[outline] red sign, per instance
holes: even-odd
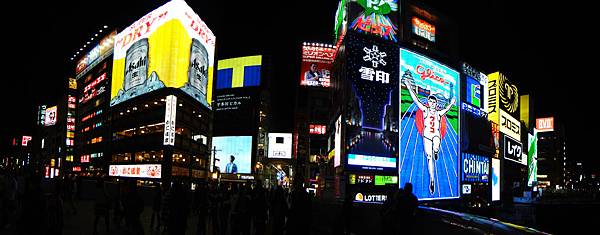
[[[81,171],[81,167],[79,166],[74,166],[73,168],[72,166],[72,171],[75,172],[80,172]]]
[[[320,125],[310,124],[309,126],[310,130],[309,133],[312,134],[319,134],[321,135],[326,133],[326,126],[324,125]]]
[[[33,139],[32,138],[31,136],[22,136],[22,146],[27,146],[29,141]]]
[[[89,90],[94,87],[101,82],[105,80],[106,80],[106,73],[104,73],[101,75],[93,81],[84,87],[84,92],[90,91]]]
[[[302,59],[300,81],[300,85],[307,86],[330,87],[330,74],[335,52],[335,48],[330,45],[305,43],[302,48]]]
[[[549,117],[545,118],[540,118],[536,119],[536,128],[538,131],[539,132],[549,132],[554,130],[554,118],[552,117]]]
[[[82,155],[80,158],[80,162],[83,163],[88,163],[90,160],[90,156],[88,155]]]
[[[420,19],[416,17],[413,17],[412,21],[413,27],[413,33],[414,33],[432,42],[435,42],[435,26],[432,25],[427,22]]]

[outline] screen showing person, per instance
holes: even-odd
[[[305,81],[310,82],[318,82],[321,75],[319,71],[318,72],[318,67],[316,63],[311,63],[308,71],[306,71],[304,77]]]
[[[213,137],[213,149],[215,153],[215,163],[221,173],[228,174],[247,174],[251,173],[252,140],[252,136],[221,136],[219,137]]]
[[[231,173],[233,174],[238,173],[237,166],[234,162],[235,160],[235,158],[232,154],[230,157],[230,161],[226,166],[226,173]]]

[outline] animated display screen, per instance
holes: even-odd
[[[462,182],[481,182],[486,183],[488,182],[490,165],[489,161],[489,157],[482,156],[463,152],[462,154],[462,175]]]
[[[355,1],[349,1],[350,12],[349,16],[352,21],[349,28],[356,32],[366,35],[372,35],[385,40],[396,42],[398,30],[397,23],[397,17],[399,8],[398,5],[397,0],[357,0]]]
[[[252,136],[224,136],[220,137],[213,137],[213,149],[216,149],[216,159],[219,161],[218,164],[221,173],[232,174],[242,173],[247,174],[251,173],[252,140]]]
[[[528,135],[528,140],[529,144],[528,145],[527,161],[528,167],[528,186],[532,186],[534,181],[535,183],[537,180],[537,151],[538,133],[536,129],[533,130],[533,135],[529,134]]]
[[[291,159],[292,143],[292,133],[268,133],[268,158],[280,158]]]
[[[335,52],[335,47],[327,45],[323,46],[309,45],[303,45],[302,50],[302,58],[300,80],[300,85],[303,86],[326,87],[330,87],[330,74]]]
[[[459,72],[428,58],[405,49],[400,49],[400,71],[402,81],[400,85],[401,94],[400,103],[400,146],[399,169],[400,185],[410,182],[414,186],[415,194],[419,200],[458,198],[460,194],[459,187],[459,118],[458,104],[460,85]]]
[[[112,106],[137,96],[166,87],[179,88],[209,108],[212,100],[212,84],[215,44],[216,39],[213,33],[193,10],[183,1],[171,1],[147,14],[115,36],[113,69],[110,106]]]
[[[469,76],[467,76],[466,83],[466,100],[468,103],[473,105],[477,107],[477,108],[481,108],[481,86],[480,82]]]
[[[251,56],[241,57],[219,60],[216,84],[216,89],[222,89],[246,87],[260,86],[262,57],[260,54],[255,56]]]
[[[492,186],[491,184],[492,190],[492,201],[496,201],[500,200],[500,171],[500,160],[495,158],[492,158]]]
[[[57,106],[54,106],[50,107],[45,110],[44,125],[47,126],[55,125],[57,121]]]
[[[341,121],[345,126],[344,139],[347,147],[344,152],[348,157],[348,167],[352,168],[358,166],[351,163],[351,156],[368,156],[374,160],[373,164],[359,163],[363,166],[374,166],[381,159],[397,160],[397,145],[398,131],[397,127],[398,115],[397,108],[398,86],[398,57],[397,48],[385,41],[373,39],[362,35],[350,34],[345,37],[348,41],[346,46],[347,58],[347,78],[351,80],[353,94],[348,101],[345,119]],[[395,172],[395,166],[391,166],[382,170]],[[380,170],[378,167],[373,170]]]

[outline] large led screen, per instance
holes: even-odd
[[[492,186],[491,184],[492,190],[492,201],[496,201],[500,200],[500,171],[500,160],[498,159],[492,158]]]
[[[426,57],[404,49],[400,49],[401,96],[400,101],[400,144],[399,169],[400,185],[410,182],[414,185],[415,195],[421,200],[456,198],[460,196],[459,187],[459,113],[457,101],[459,97],[459,72]]]
[[[305,44],[302,48],[302,57],[300,81],[300,85],[304,86],[325,87],[330,87],[330,76],[332,64],[334,59],[335,49],[333,46],[318,44]]]
[[[269,145],[268,146],[268,158],[278,158],[291,159],[292,143],[292,133],[269,133],[268,136]]]
[[[215,44],[216,37],[195,12],[183,1],[171,1],[149,13],[122,31],[115,37],[113,69],[110,106],[112,106],[142,94],[166,87],[179,88],[202,103],[206,107],[210,108],[212,96],[212,80]]]
[[[213,148],[215,151],[215,158],[219,161],[218,165],[221,173],[232,174],[242,173],[247,174],[251,173],[252,136],[223,136],[221,137],[213,137]]]
[[[241,57],[219,60],[216,84],[216,90],[222,89],[246,87],[260,86],[262,57],[260,54],[255,56],[251,56]]]
[[[348,100],[346,114],[342,122],[345,126],[344,138],[346,148],[345,154],[348,158],[347,167],[362,170],[381,170],[395,172],[395,166],[386,165],[386,167],[377,166],[382,158],[388,161],[397,161],[397,144],[398,132],[397,125],[398,115],[397,108],[398,86],[398,57],[397,48],[388,42],[361,35],[350,34],[345,37],[348,41],[346,46],[347,54],[347,78],[351,80],[352,98]],[[351,164],[351,156],[356,156],[362,165]],[[369,159],[373,160],[372,164],[364,163]]]

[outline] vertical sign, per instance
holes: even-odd
[[[169,145],[174,146],[175,138],[175,124],[177,108],[177,97],[173,95],[169,95],[166,99],[165,119],[164,130],[164,138],[163,145]]]
[[[527,160],[528,170],[528,186],[533,186],[533,182],[537,181],[537,150],[538,132],[534,127],[533,134],[534,135],[528,134],[528,143],[529,141],[528,148]]]
[[[500,160],[498,159],[493,158],[492,161],[492,201],[496,201],[500,200]]]

